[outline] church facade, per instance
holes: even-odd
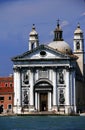
[[[22,110],[28,112],[35,112],[35,111],[39,112],[46,111],[58,113],[62,113],[62,112],[66,114],[75,113],[80,109],[82,109],[82,105],[84,109],[84,96],[83,98],[81,97],[82,93],[79,96],[79,92],[80,90],[84,91],[84,85],[82,85],[82,82],[84,82],[84,45],[83,33],[81,29],[80,30],[80,25],[77,26],[77,28],[74,33],[74,49],[73,53],[68,43],[66,43],[63,39],[63,35],[62,37],[63,32],[58,22],[56,27],[54,31],[54,37],[53,41],[48,44],[39,44],[38,33],[36,32],[35,25],[33,25],[32,30],[29,35],[29,50],[26,52],[18,56],[12,58],[13,63],[14,63],[13,67],[14,73],[14,107],[13,109],[14,113],[18,113],[18,114],[22,112]],[[78,79],[79,75],[83,80],[83,81]],[[79,104],[83,99],[83,105]],[[79,83],[81,84],[79,88]]]

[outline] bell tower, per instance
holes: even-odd
[[[80,25],[78,22],[77,28],[74,32],[74,54],[78,57],[77,62],[77,74],[81,76],[84,76],[84,43],[83,32],[80,27]]]
[[[29,50],[33,50],[35,48],[39,46],[38,33],[36,32],[35,25],[33,23],[32,30],[29,35]]]

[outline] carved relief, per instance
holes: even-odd
[[[48,78],[48,70],[46,69],[43,69],[39,70],[39,74],[38,72],[39,78]]]

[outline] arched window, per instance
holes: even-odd
[[[79,40],[76,44],[76,49],[79,50],[80,49],[80,45]]]
[[[31,47],[32,51],[35,47],[34,43],[32,43]]]

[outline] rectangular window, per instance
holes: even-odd
[[[10,87],[12,87],[12,83],[10,83]]]
[[[8,109],[12,109],[12,105],[10,105],[12,104],[8,105]]]
[[[4,99],[4,97],[0,97],[0,101],[3,101]]]
[[[10,95],[8,99],[11,100],[11,96]]]
[[[6,83],[5,86],[6,87],[9,85]]]

